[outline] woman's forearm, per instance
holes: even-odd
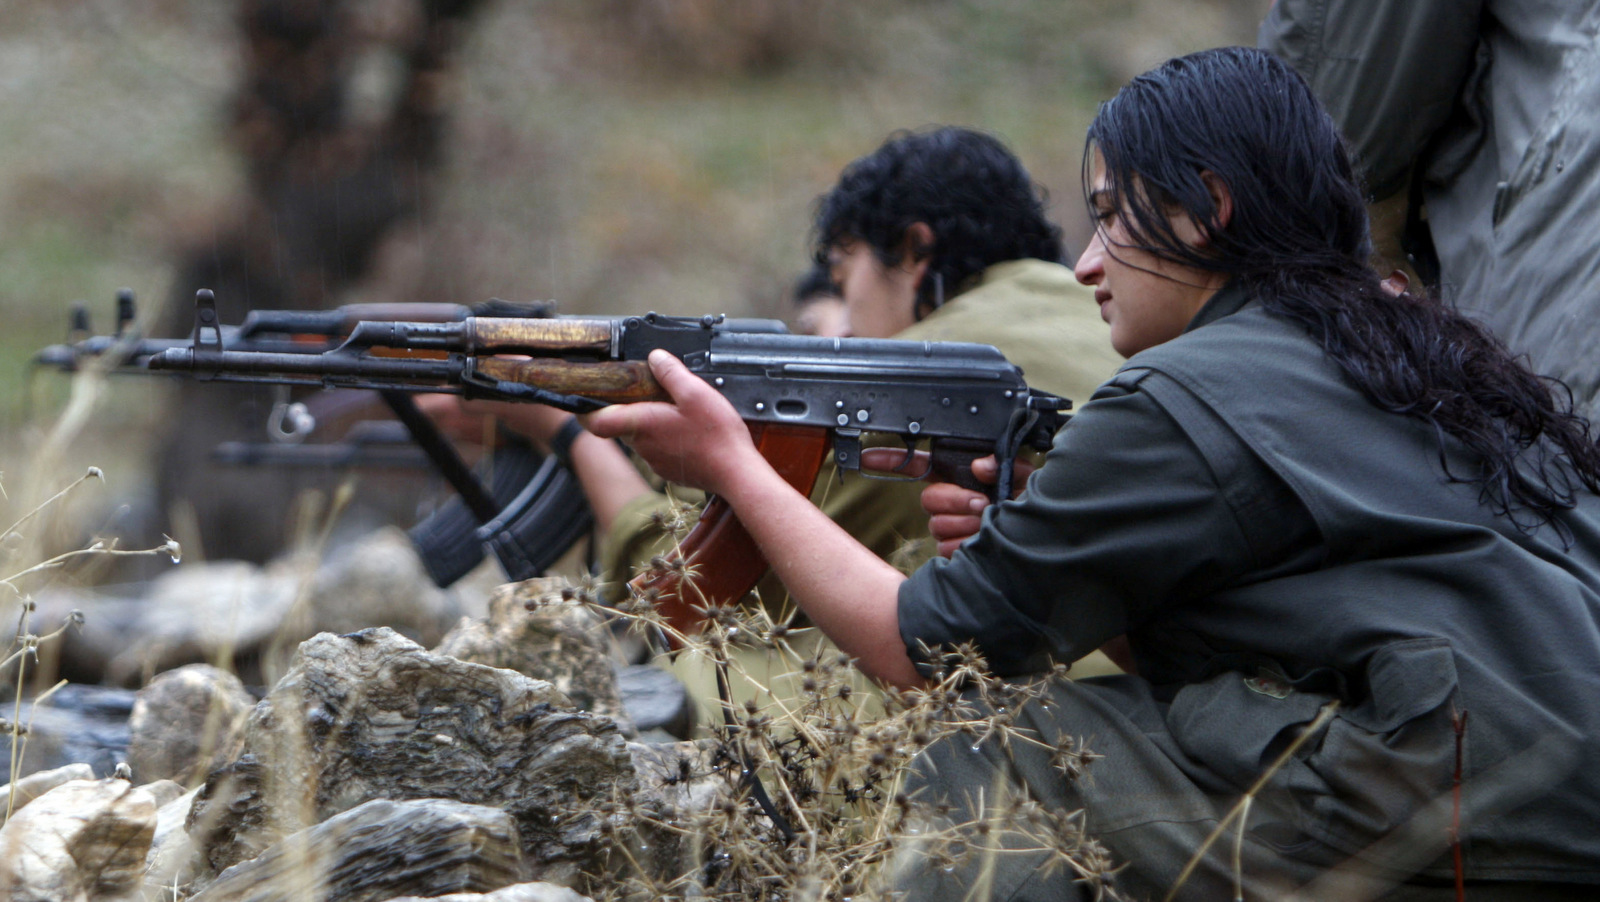
[[[802,610],[841,650],[857,659],[861,670],[877,680],[907,688],[923,682],[907,654],[898,626],[898,590],[904,576],[853,538],[762,462],[742,470],[740,477],[724,488],[723,495],[759,546],[771,566]]]
[[[849,535],[786,483],[764,459],[751,441],[749,431],[729,402],[670,354],[658,350],[649,357],[653,373],[676,402],[614,405],[587,416],[587,426],[596,436],[625,439],[664,479],[708,490],[725,498],[801,609],[870,676],[892,685],[909,686],[921,682],[900,637],[898,623],[898,588],[904,577]]]

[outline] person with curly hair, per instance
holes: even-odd
[[[715,492],[729,502],[807,615],[868,673],[890,685],[919,688],[952,646],[976,645],[995,674],[1034,685],[1041,696],[1005,716],[1029,737],[956,738],[924,752],[912,796],[928,810],[973,822],[965,856],[904,872],[908,898],[1069,899],[1095,891],[1020,842],[993,856],[1008,808],[986,807],[1009,795],[1071,813],[1119,866],[1101,877],[1133,897],[1232,898],[1591,898],[1600,879],[1600,577],[1600,445],[1561,387],[1532,373],[1486,330],[1433,297],[1394,290],[1369,266],[1370,231],[1356,174],[1339,133],[1300,75],[1265,51],[1225,48],[1176,58],[1136,78],[1101,107],[1088,133],[1083,189],[1098,230],[1076,266],[1127,363],[1069,422],[1017,498],[992,505],[978,492],[937,484],[923,494],[944,558],[904,575],[878,560],[786,486],[753,448],[733,407],[668,353],[652,354],[651,367],[676,402],[615,406],[587,417],[592,433],[625,438],[665,477]],[[1079,681],[1058,680],[1051,668],[1124,635],[1137,672]],[[1058,767],[1061,751],[1084,744],[1099,756],[1078,779]],[[1252,789],[1241,821],[1228,813]]]

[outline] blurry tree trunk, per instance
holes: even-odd
[[[440,160],[453,47],[480,0],[241,0],[238,13],[243,45],[243,73],[230,109],[229,139],[244,159],[250,189],[215,222],[207,239],[180,251],[173,290],[157,328],[162,335],[186,335],[192,327],[192,300],[198,288],[213,288],[223,323],[237,323],[250,308],[326,308],[365,277],[383,238],[420,211]],[[212,448],[222,439],[260,440],[276,394],[270,388],[184,384],[160,451],[158,491],[161,521],[183,506],[191,506],[206,555],[261,561],[286,545],[290,507],[303,489],[331,487],[336,476],[219,466],[209,461]]]

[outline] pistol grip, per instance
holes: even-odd
[[[769,568],[757,545],[723,499],[713,497],[674,554],[674,566],[636,576],[630,584],[635,593],[645,594],[654,591],[656,607],[672,627],[686,635],[699,627],[704,615],[699,609],[737,604],[755,585]],[[829,433],[823,429],[772,424],[750,424],[751,434],[759,451],[785,481],[803,494],[809,493],[828,450]],[[674,648],[678,643],[669,635]]]
[[[993,444],[977,440],[942,439],[934,442],[929,450],[931,476],[936,481],[949,483],[986,494],[991,501],[996,500],[998,486],[977,481],[970,466],[974,460],[996,453]]]

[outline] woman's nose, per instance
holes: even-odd
[[[1080,283],[1087,285],[1094,285],[1098,283],[1103,275],[1104,245],[1097,230],[1091,238],[1089,243],[1077,261],[1074,268],[1075,276]]]

